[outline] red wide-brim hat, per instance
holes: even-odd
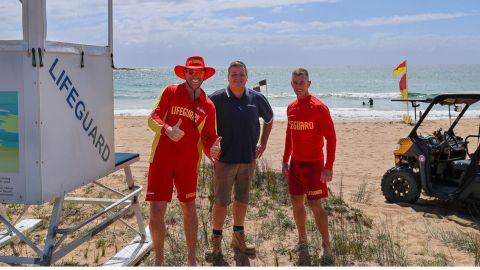
[[[188,58],[187,58],[185,66],[180,66],[182,65],[175,66],[174,71],[177,76],[182,79],[185,79],[184,69],[205,69],[205,74],[203,80],[206,80],[211,77],[215,74],[215,69],[211,67],[206,67],[203,58],[199,56],[192,56]]]

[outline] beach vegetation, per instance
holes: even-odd
[[[72,257],[71,259],[63,260],[60,261],[60,263],[54,265],[57,266],[69,267],[80,266],[86,266],[88,265],[83,265],[79,263],[81,262],[75,261]]]
[[[408,265],[406,251],[402,246],[396,233],[392,230],[393,226],[386,221],[383,221],[374,227],[372,219],[366,216],[358,209],[350,207],[341,196],[336,195],[330,190],[330,195],[326,202],[326,209],[330,211],[330,230],[332,241],[332,250],[334,255],[335,265],[341,265],[345,266],[367,262],[374,262],[379,265],[384,266],[404,266]]]
[[[256,259],[248,261],[249,265],[256,266],[305,265],[335,265],[344,266],[364,264],[368,265],[403,266],[408,265],[406,252],[400,244],[398,235],[393,232],[391,224],[382,224],[374,227],[372,219],[365,215],[360,209],[349,206],[343,196],[343,187],[338,195],[329,190],[330,196],[323,203],[329,214],[333,256],[329,259],[322,256],[321,238],[312,215],[308,214],[306,225],[309,242],[308,247],[308,256],[299,256],[296,245],[297,241],[296,229],[291,210],[290,196],[288,190],[286,177],[280,172],[271,169],[265,161],[259,159],[256,169],[256,176],[252,182],[251,199],[246,222],[246,230],[247,242],[257,247]],[[212,181],[213,177],[213,171],[210,163],[203,161],[201,165],[199,174],[197,198],[197,212],[199,216],[199,232],[197,250],[197,261],[199,265],[212,265],[204,259],[209,250],[208,240],[211,233],[211,209],[213,189]],[[181,222],[167,222],[168,230],[165,245],[165,261],[167,265],[183,265],[186,257],[186,249]],[[239,260],[229,246],[233,221],[230,212],[225,223],[222,243],[223,255],[221,265],[238,265]],[[167,212],[168,220],[181,220],[181,210],[178,202],[172,201]],[[140,265],[153,265],[154,256],[153,251]],[[368,201],[367,188],[365,184],[361,201]]]
[[[231,206],[224,226],[222,243],[223,257],[212,265],[231,266],[239,265],[266,266],[309,265],[362,266],[368,265],[391,266],[405,266],[410,265],[437,266],[454,265],[453,260],[442,253],[435,251],[419,260],[411,261],[401,239],[398,227],[389,220],[373,220],[360,209],[352,206],[345,199],[342,175],[340,171],[338,192],[329,191],[329,197],[322,202],[329,215],[329,225],[332,249],[332,256],[323,257],[321,237],[317,229],[315,221],[307,206],[307,236],[309,241],[304,253],[299,252],[297,233],[292,212],[286,177],[279,171],[272,170],[264,160],[258,160],[256,176],[252,182],[251,201],[246,219],[246,235],[248,244],[256,247],[256,259],[239,256],[230,247],[230,243],[233,226]],[[84,265],[101,265],[121,247],[131,240],[136,234],[119,221],[94,237],[69,256],[54,264],[63,266]],[[207,260],[206,255],[210,249],[209,239],[211,232],[211,213],[214,201],[213,192],[213,168],[209,161],[203,160],[200,167],[198,182],[197,209],[199,224],[197,250],[197,263],[201,266],[209,266],[213,263]],[[165,241],[165,264],[171,266],[184,266],[186,259],[186,245],[183,229],[183,216],[181,207],[175,193],[165,215],[167,230]],[[480,256],[478,235],[432,228],[431,234],[448,245],[467,252],[476,258],[475,264],[479,266]],[[74,221],[82,220],[103,207],[96,205],[79,205],[67,202],[64,204],[62,228]],[[42,206],[33,206],[28,210],[43,221],[39,229],[28,234],[37,243],[44,241],[48,224],[48,220],[53,204],[50,203]],[[2,255],[25,256],[34,253],[26,245],[18,241],[0,250]],[[358,188],[357,192],[350,198],[352,203],[368,203],[371,197],[367,183],[363,182]],[[139,205],[146,224],[148,226],[149,202],[143,202]],[[143,266],[152,266],[154,261],[154,252],[150,252],[139,264]],[[89,193],[102,196],[102,191],[96,184],[87,189]],[[21,209],[11,205],[6,211],[14,218]],[[135,225],[135,216],[131,213],[125,217],[125,222]],[[118,182],[119,176],[104,179],[113,183]],[[83,234],[88,228],[82,228],[72,236],[78,236]],[[101,221],[95,221],[90,225],[94,225]]]
[[[419,266],[431,266],[435,267],[448,266],[452,266],[452,264],[448,259],[446,255],[442,253],[435,253],[432,259],[420,259],[418,263]]]
[[[463,231],[456,229],[446,229],[441,227],[427,226],[427,230],[433,238],[437,239],[443,242],[449,246],[454,248],[458,250],[466,252],[473,256],[475,266],[480,266],[480,234]]]
[[[351,201],[356,203],[360,203],[367,204],[369,203],[372,197],[372,194],[371,189],[368,188],[368,184],[367,181],[363,181],[358,187],[356,192],[353,195]]]

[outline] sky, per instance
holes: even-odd
[[[480,64],[480,0],[405,0],[395,1],[373,0],[170,0],[114,0],[114,52],[116,67],[166,67],[184,63],[187,56],[202,55],[207,64],[213,66],[227,66],[232,60],[241,60],[252,66],[279,66],[374,65],[395,65],[405,60],[412,64]],[[107,45],[107,0],[47,0],[48,33],[46,39],[98,45]],[[0,39],[21,39],[21,8],[18,0],[0,0]]]

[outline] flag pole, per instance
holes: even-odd
[[[406,87],[405,91],[407,91],[407,100],[408,100],[408,75],[407,60],[405,60],[405,89]],[[407,114],[410,118],[409,111],[409,105],[408,101],[407,102]]]

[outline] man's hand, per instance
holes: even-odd
[[[184,136],[184,130],[183,132],[180,128],[181,122],[182,124],[182,119],[179,119],[177,123],[172,127],[168,127],[165,131],[165,133],[172,141],[177,142]]]
[[[221,153],[221,147],[220,142],[222,138],[223,137],[218,137],[214,143],[210,150],[210,156],[213,162],[216,162],[218,159]]]
[[[289,170],[289,166],[288,162],[283,162],[282,165],[282,173],[286,176],[288,176]]]
[[[256,150],[256,154],[255,158],[257,159],[261,157],[266,148],[266,145],[258,144],[257,143]]]
[[[320,181],[323,182],[330,182],[332,181],[333,171],[324,169],[321,176]]]

